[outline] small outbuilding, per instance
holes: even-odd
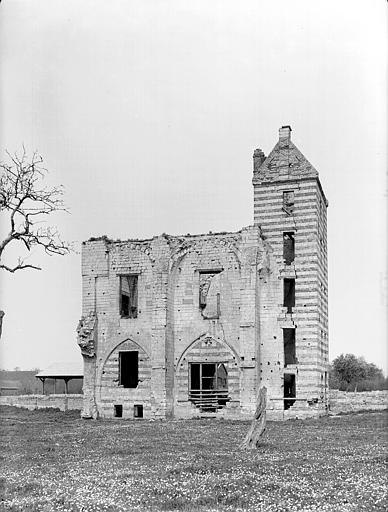
[[[81,379],[83,382],[83,366],[82,362],[78,363],[68,363],[58,362],[52,364],[47,368],[37,373],[35,377],[42,381],[42,391],[45,395],[45,383],[46,379],[53,379],[54,383],[54,394],[56,394],[57,389],[57,380],[63,380],[65,385],[65,394],[68,394],[68,386],[69,382],[73,379]]]

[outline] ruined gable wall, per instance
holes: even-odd
[[[144,405],[144,417],[164,415],[166,407],[165,384],[165,345],[167,279],[169,250],[164,240],[159,238],[143,241],[112,242],[100,239],[83,243],[83,249],[84,315],[91,309],[96,311],[98,321],[96,355],[94,362],[85,360],[85,367],[92,368],[86,378],[86,387],[93,389],[94,398],[100,416],[112,417],[114,413],[113,403],[123,403],[123,417],[133,417],[133,404],[141,398]],[[127,339],[136,344],[130,348],[124,346],[123,350],[136,350],[136,345],[148,355],[139,362],[139,376],[143,382],[138,389],[123,389],[117,384],[118,364],[117,355],[113,353],[119,345]],[[120,274],[138,274],[138,318],[121,318],[120,313],[119,298]]]
[[[144,241],[113,242],[101,239],[84,242],[83,251],[84,314],[96,311],[96,328],[95,357],[84,358],[86,371],[85,388],[90,401],[89,409],[96,407],[102,417],[114,416],[114,405],[123,405],[123,417],[133,417],[134,404],[141,403],[144,407],[144,417],[167,417],[171,415],[190,417],[199,413],[188,399],[188,363],[195,360],[201,362],[210,361],[215,358],[227,364],[230,400],[221,415],[251,415],[255,408],[258,377],[259,348],[256,304],[258,293],[257,268],[266,259],[259,228],[253,225],[238,232],[179,237],[165,235]],[[138,274],[138,318],[121,318],[119,305],[120,275]],[[139,384],[134,390],[119,386],[119,350],[139,351]],[[201,306],[200,289],[206,290],[206,304]],[[192,346],[193,350],[185,359],[181,355]],[[210,334],[211,341],[202,339]],[[199,346],[192,345],[201,338]]]
[[[200,337],[208,333],[216,340],[221,340],[238,349],[240,286],[240,262],[236,253],[240,235],[207,235],[202,237],[193,237],[186,241],[189,245],[187,251],[177,264],[173,277],[173,298],[171,306],[174,317],[173,333],[174,343],[175,393],[175,404],[174,413],[183,417],[199,414],[188,400],[189,378],[189,361],[206,362],[214,362],[207,349],[207,340],[193,348],[185,358],[181,359],[182,353]],[[227,366],[229,385],[235,385],[237,394],[239,390],[239,375],[236,370],[238,362],[235,355],[224,347],[214,350],[216,360],[225,362]],[[200,308],[200,289],[207,306]],[[200,271],[215,271],[214,273],[204,274]],[[219,307],[219,318],[217,313]]]
[[[202,334],[208,332],[217,337],[223,337],[234,342],[238,337],[238,327],[240,295],[240,262],[232,248],[234,240],[229,244],[223,239],[208,237],[193,241],[190,249],[180,263],[175,279],[174,308],[175,330],[175,357],[176,361],[186,347]],[[208,280],[209,288],[207,292],[207,307],[200,309],[200,278]],[[216,293],[220,295],[220,318],[210,319],[215,313]],[[200,270],[215,270],[221,270],[218,274],[201,274]]]
[[[94,318],[93,330],[89,336],[88,344],[93,346],[89,356],[85,355],[83,350],[84,370],[83,393],[84,395],[82,416],[86,418],[97,417],[96,391],[97,351],[99,343],[98,336],[97,305],[99,301],[99,292],[101,279],[107,279],[109,272],[109,258],[105,239],[101,239],[92,243],[88,242],[83,242],[82,247],[82,262],[81,266],[82,274],[82,317],[78,329],[85,320]],[[81,341],[79,337],[78,342]]]
[[[213,345],[219,340],[226,343],[230,349],[220,348],[219,356],[225,360],[228,370],[228,381],[231,392],[231,399],[224,411],[219,411],[219,415],[239,414],[242,408],[248,414],[254,411],[257,381],[257,343],[255,326],[256,316],[256,274],[257,263],[262,257],[263,250],[258,227],[249,227],[236,234],[216,234],[185,238],[185,250],[172,266],[171,277],[171,300],[169,304],[174,351],[175,387],[175,405],[174,414],[186,417],[197,413],[187,399],[189,372],[188,365],[190,361],[213,361],[200,342],[191,351],[190,346],[203,335],[208,334],[213,338]],[[207,292],[206,307],[201,308],[201,291],[203,284],[207,285],[208,275],[200,272],[213,270],[215,274],[210,274],[210,284]],[[212,319],[216,294],[219,294],[220,316]],[[189,349],[189,353],[182,359],[182,354]]]

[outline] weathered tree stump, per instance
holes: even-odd
[[[259,446],[261,437],[264,433],[266,428],[266,410],[267,394],[267,390],[265,386],[261,386],[259,389],[257,399],[257,405],[253,420],[249,430],[243,442],[241,443],[240,448],[245,449],[255,449]]]

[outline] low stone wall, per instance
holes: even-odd
[[[334,390],[330,390],[330,413],[336,414],[361,411],[366,410],[382,410],[388,408],[388,390],[379,391],[357,392],[350,392]]]
[[[330,390],[330,413],[334,414],[343,413],[356,412],[365,410],[382,410],[388,408],[388,390],[381,391],[361,392],[349,392],[334,390]],[[30,410],[49,408],[57,408],[62,411],[71,410],[82,410],[83,406],[83,394],[53,394],[51,395],[26,395],[0,396],[0,405],[7,405],[26,408]],[[300,418],[304,417],[303,413],[298,415]],[[269,419],[287,419],[278,417]]]
[[[0,405],[8,405],[18,407],[26,408],[30,410],[49,408],[57,408],[62,411],[73,410],[81,410],[83,405],[83,394],[53,394],[51,395],[24,395],[4,396],[0,396]]]

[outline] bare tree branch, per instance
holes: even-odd
[[[17,272],[15,271],[29,268],[39,270],[41,270],[41,267],[29,264],[19,264],[12,268],[7,266],[7,265],[0,264],[0,269],[3,269],[8,271],[12,273]]]
[[[41,226],[50,214],[59,211],[69,212],[63,202],[63,186],[58,186],[50,188],[44,186],[44,180],[48,171],[42,165],[44,159],[35,151],[29,160],[24,145],[21,154],[6,152],[10,161],[0,163],[0,207],[1,221],[4,226],[8,222],[9,229],[7,235],[0,242],[0,268],[9,272],[31,268],[41,270],[40,266],[25,263],[20,257],[16,265],[3,264],[4,251],[12,244],[20,243],[22,250],[30,251],[34,247],[42,249],[45,253],[50,255],[54,254],[65,255],[72,250],[71,244],[62,240],[56,228],[49,226]]]

